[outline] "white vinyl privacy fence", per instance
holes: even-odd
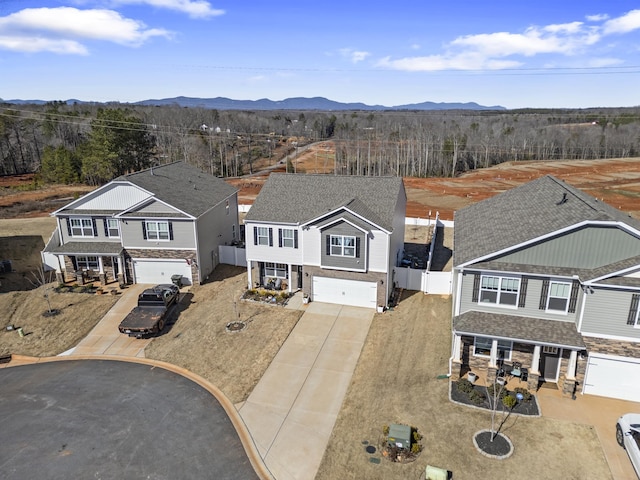
[[[245,268],[247,264],[246,259],[246,249],[236,246],[219,245],[219,262],[223,264],[227,264],[237,266],[245,266]]]

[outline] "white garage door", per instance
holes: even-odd
[[[376,308],[377,294],[377,284],[374,282],[367,282],[319,277],[313,277],[313,300],[319,302],[331,303],[363,307]]]
[[[187,264],[185,260],[145,260],[133,259],[133,267],[136,283],[147,283],[151,284],[172,283],[171,277],[178,274],[182,274],[182,285],[192,285],[191,267]]]
[[[640,363],[640,359],[627,358],[623,357],[594,354],[590,354],[586,372],[583,393],[632,401],[640,401]]]

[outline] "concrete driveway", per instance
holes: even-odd
[[[138,339],[120,333],[118,327],[122,320],[137,304],[138,295],[146,288],[152,286],[145,284],[134,284],[126,288],[119,299],[87,336],[75,347],[62,355],[113,355],[144,358],[144,349],[152,339]]]
[[[209,478],[235,480],[266,478],[257,475],[250,459],[240,436],[222,403],[202,386],[183,376],[155,365],[109,360],[60,360],[0,369],[0,417],[2,421],[2,445],[0,449],[0,462],[3,479],[47,478],[54,479],[190,479]]]
[[[272,474],[279,480],[312,480],[316,475],[373,318],[374,310],[313,302],[305,307],[305,312],[245,403],[239,407],[239,411],[261,455]]]

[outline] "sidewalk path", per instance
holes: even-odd
[[[239,407],[239,411],[251,434],[260,454],[274,477],[279,480],[311,480],[315,477],[360,354],[375,312],[370,309],[312,302],[305,307],[305,312],[245,403]]]

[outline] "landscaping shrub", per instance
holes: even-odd
[[[460,378],[456,383],[457,389],[461,392],[468,394],[475,390],[474,389],[473,385],[471,382],[464,378]]]
[[[527,402],[531,401],[532,397],[531,393],[525,388],[521,387],[518,387],[514,389],[514,393],[519,393],[523,395],[523,402]]]

